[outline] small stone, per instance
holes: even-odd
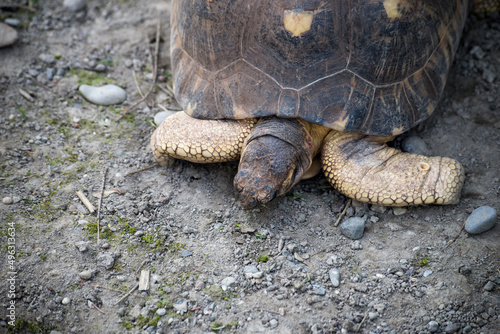
[[[487,231],[495,225],[497,217],[497,214],[495,209],[489,206],[481,206],[473,211],[466,221],[465,225],[465,229],[468,233],[473,234],[479,234]]]
[[[231,277],[227,277],[223,279],[220,284],[221,284],[221,288],[225,291],[230,287],[236,282],[235,278]]]
[[[360,239],[363,235],[364,230],[365,226],[365,219],[357,217],[352,217],[343,222],[340,226],[340,230],[342,234],[348,238],[355,240]]]
[[[144,231],[143,230],[139,230],[135,232],[134,235],[134,236],[139,237],[143,236],[144,235]]]
[[[21,21],[17,19],[13,18],[7,18],[3,21],[7,24],[14,27],[18,27],[21,23]]]
[[[75,245],[78,249],[80,252],[84,252],[88,250],[88,242],[82,241],[78,241],[80,242],[75,243]]]
[[[470,54],[472,54],[474,57],[475,58],[479,60],[483,58],[484,58],[485,54],[481,47],[477,45],[471,49]]]
[[[132,319],[134,319],[138,318],[141,314],[141,308],[143,308],[139,305],[141,304],[137,304],[130,310],[129,315]]]
[[[105,253],[99,253],[97,257],[97,262],[98,266],[103,267],[108,270],[112,268],[114,266],[115,260],[115,259],[111,253],[107,252]]]
[[[154,119],[154,123],[158,126],[167,118],[178,112],[167,110],[169,111],[162,111],[155,114]]]
[[[324,296],[326,293],[326,289],[321,286],[317,286],[314,290],[313,292],[314,294]]]
[[[4,197],[2,200],[3,203],[7,205],[9,205],[13,203],[13,199],[10,197]]]
[[[127,97],[126,91],[115,85],[109,84],[104,86],[98,87],[86,85],[81,85],[79,88],[80,93],[90,102],[99,105],[111,105],[120,104],[124,102]]]
[[[423,277],[427,277],[431,275],[433,273],[432,270],[425,270],[423,274]]]
[[[393,210],[393,214],[396,216],[402,215],[406,213],[409,210],[405,207],[394,207]]]
[[[181,252],[181,256],[183,257],[187,257],[192,256],[192,253],[189,251],[185,249],[182,249]]]
[[[200,291],[205,287],[204,279],[202,278],[198,278],[195,283],[194,288],[195,286],[195,290]]]
[[[86,0],[64,0],[63,5],[64,9],[68,10],[66,11],[74,12],[79,11],[85,8],[86,6]]]
[[[492,281],[488,281],[483,288],[486,291],[492,291],[494,288],[494,283]]]
[[[430,152],[430,151],[423,139],[417,136],[410,136],[405,138],[404,138],[402,142],[401,147],[404,152],[423,155],[428,156]]]
[[[334,287],[338,287],[340,284],[340,272],[338,269],[334,268],[334,269],[329,270],[329,277],[331,282]]]
[[[15,43],[18,38],[18,34],[16,30],[9,26],[3,23],[0,23],[0,48],[3,47],[9,46]]]
[[[38,58],[45,63],[50,64],[55,62],[55,60],[56,60],[54,55],[45,53],[43,53],[39,55]]]
[[[125,282],[126,281],[126,277],[123,275],[118,275],[117,274],[116,279],[121,282]]]
[[[92,273],[93,274],[91,270],[85,270],[79,273],[79,277],[84,280],[88,280],[92,277]]]
[[[374,320],[379,317],[379,314],[376,312],[370,312],[368,313],[368,317],[370,320]]]
[[[278,320],[277,320],[273,318],[273,319],[270,320],[269,323],[270,328],[276,328],[278,325]]]
[[[430,321],[427,326],[428,330],[432,333],[434,333],[438,331],[439,329],[439,324],[435,321]]]
[[[63,305],[66,305],[70,303],[71,302],[70,298],[66,297],[64,297],[61,302]]]
[[[495,81],[496,77],[496,73],[489,69],[484,69],[482,74],[482,78],[486,80],[489,83],[493,83]]]
[[[166,309],[164,308],[159,308],[158,310],[157,308],[156,314],[160,316],[162,316],[166,314]]]
[[[456,323],[449,323],[445,328],[445,333],[455,333],[459,331],[460,329],[460,325]]]
[[[387,211],[387,207],[385,206],[371,205],[371,208],[370,209],[375,212],[381,213],[385,213]]]
[[[180,313],[181,314],[185,314],[183,313],[187,312],[187,300],[181,299],[180,298],[173,306],[173,307],[175,310],[175,311]]]

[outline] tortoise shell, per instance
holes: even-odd
[[[202,119],[241,119],[276,115],[280,117],[299,118],[334,129],[380,136],[392,136],[406,131],[431,115],[442,93],[471,2],[464,0],[441,1],[437,0],[338,0],[334,1],[306,0],[173,0],[171,45],[174,89],[177,100],[189,115]]]

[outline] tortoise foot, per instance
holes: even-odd
[[[235,161],[239,159],[244,141],[257,121],[253,119],[243,120],[203,120],[192,118],[183,112],[179,112],[167,118],[163,123],[162,122],[154,132],[151,139],[151,145],[155,158],[160,165],[164,166],[173,158],[185,160],[197,163],[211,163],[231,161]]]
[[[339,192],[358,201],[387,206],[404,206],[424,204],[436,204],[445,205],[458,203],[464,180],[464,170],[460,163],[453,159],[440,157],[428,157],[402,152],[388,146],[377,138],[351,133],[333,131],[327,136],[322,152],[322,160],[324,172],[330,182]]]

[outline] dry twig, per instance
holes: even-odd
[[[100,213],[102,205],[102,201],[104,190],[107,172],[108,170],[107,166],[104,171],[102,184],[100,197],[99,198],[98,210],[97,217],[97,246],[99,246],[100,236]]]
[[[90,302],[94,308],[96,308],[100,313],[105,314],[105,312],[104,312],[100,309],[92,302]]]
[[[124,176],[127,176],[138,173],[145,171],[146,171],[153,168],[158,166],[158,164],[153,164],[153,165],[137,170],[129,172]]]
[[[76,193],[77,195],[85,206],[86,206],[90,213],[94,213],[95,212],[95,208],[82,191],[77,191]]]
[[[464,229],[465,225],[465,221],[457,235],[455,236],[453,240],[448,243],[444,248],[445,249],[449,247],[450,245],[456,241]]]
[[[348,208],[351,204],[352,203],[352,199],[349,199],[346,205],[334,225],[336,227],[338,226],[341,220],[345,215]]]
[[[130,290],[121,298],[116,302],[112,305],[116,305],[118,304],[125,299],[134,291],[139,287],[138,283],[135,287]]]

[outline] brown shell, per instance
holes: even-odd
[[[280,117],[299,118],[335,129],[381,136],[395,135],[407,130],[428,117],[434,110],[443,90],[468,12],[470,0],[387,0],[383,1],[349,0],[322,1],[316,0],[174,0],[172,18],[172,62],[175,94],[179,103],[190,116],[203,119],[239,119],[276,115]]]

